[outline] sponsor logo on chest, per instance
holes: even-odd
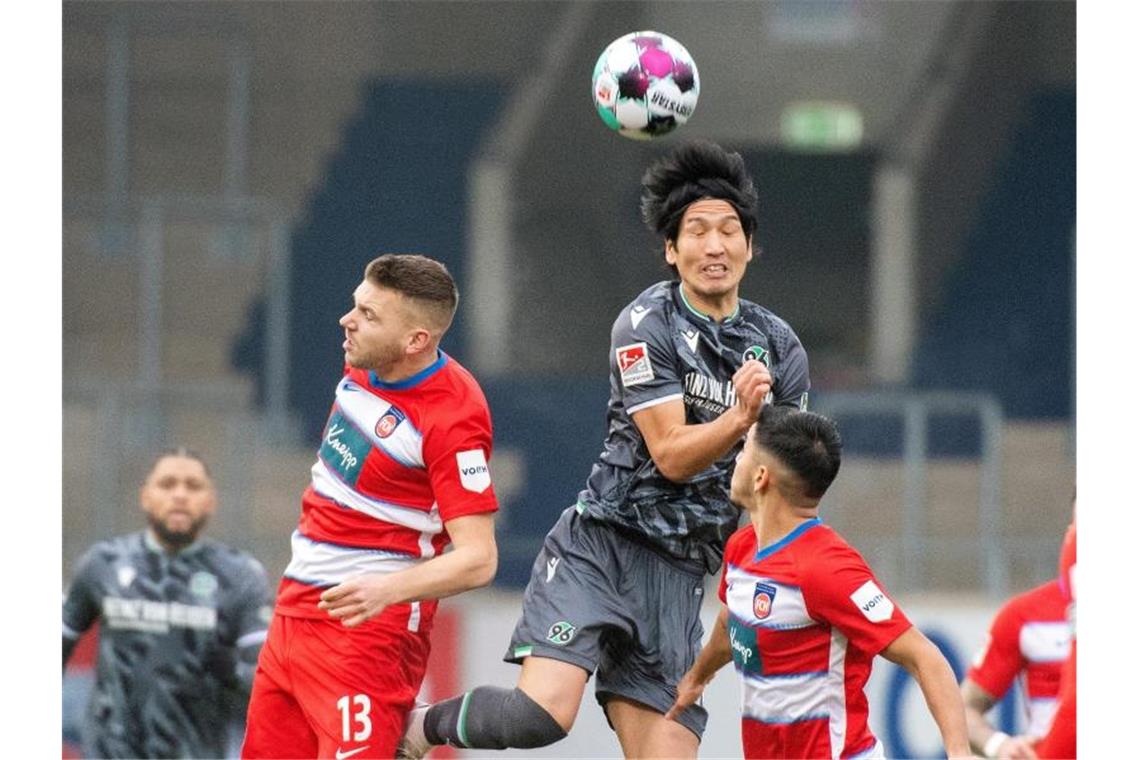
[[[728,629],[730,644],[733,660],[737,669],[743,673],[758,675],[762,672],[756,631],[752,628],[733,617],[729,615]]]
[[[140,599],[130,599],[108,596],[103,599],[103,618],[108,628],[136,630],[157,633],[166,633],[172,628],[184,628],[198,630],[214,630],[217,625],[217,610],[213,607],[185,604],[177,602],[162,602]]]
[[[718,415],[722,413],[736,402],[735,388],[730,379],[722,380],[698,371],[688,371],[683,378],[684,400],[686,406],[708,410]]]
[[[370,440],[349,422],[339,409],[333,412],[325,431],[319,452],[321,459],[347,483],[354,484],[359,476],[363,463],[372,447]]]

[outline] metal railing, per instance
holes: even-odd
[[[926,568],[929,551],[928,514],[929,510],[928,487],[930,417],[937,414],[965,415],[974,417],[980,425],[980,439],[978,448],[979,486],[977,495],[977,537],[962,537],[962,544],[941,542],[939,548],[957,554],[970,554],[981,566],[986,592],[995,597],[1005,596],[1009,589],[1009,570],[1002,536],[1003,516],[1002,485],[1002,435],[1004,420],[999,402],[991,395],[942,392],[886,392],[881,393],[841,393],[821,394],[813,403],[814,410],[836,419],[842,427],[843,418],[858,415],[901,420],[903,424],[901,459],[903,470],[903,482],[900,496],[902,504],[902,523],[899,527],[899,578],[905,587],[922,588],[926,580]]]

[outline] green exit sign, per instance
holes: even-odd
[[[861,144],[863,136],[863,120],[860,111],[850,104],[829,102],[802,102],[792,104],[785,108],[781,116],[781,135],[784,145],[792,149],[819,151],[839,151],[855,149]]]

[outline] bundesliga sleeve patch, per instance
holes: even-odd
[[[885,622],[889,620],[894,610],[894,604],[878,586],[873,580],[868,580],[849,597],[868,620],[875,623]]]
[[[616,348],[616,359],[623,386],[628,387],[647,382],[655,378],[649,356],[646,342],[641,342]]]
[[[457,453],[456,458],[460,476],[461,485],[467,490],[478,493],[485,491],[491,484],[489,469],[482,449],[475,450],[461,451]]]

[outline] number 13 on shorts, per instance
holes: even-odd
[[[362,741],[368,739],[372,732],[372,724],[370,716],[371,708],[371,700],[366,694],[357,694],[352,696],[344,695],[337,700],[337,707],[341,714],[342,732],[342,741]]]

